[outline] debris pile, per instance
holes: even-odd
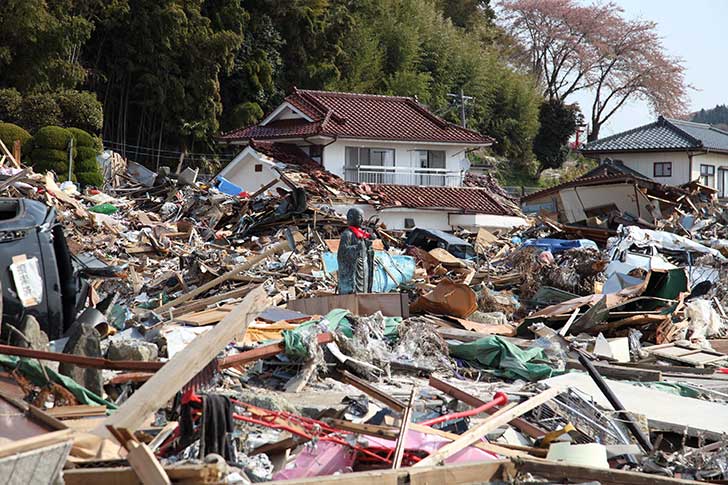
[[[633,216],[617,210],[582,225],[540,214],[526,227],[501,233],[457,231],[455,235],[423,227],[401,234],[371,220],[366,226],[373,256],[372,293],[338,294],[338,246],[347,219],[334,209],[334,200],[360,197],[363,191],[314,167],[280,175],[291,183],[246,194],[205,182],[195,170],[155,172],[112,155],[106,167],[107,187],[83,189],[22,167],[5,168],[0,178],[4,258],[2,342],[0,346],[0,404],[9,420],[0,432],[0,473],[16,484],[33,471],[51,484],[59,475],[67,483],[247,483],[286,480],[293,485],[313,476],[328,484],[381,480],[444,483],[551,481],[660,484],[728,480],[728,315],[724,312],[728,301],[728,227],[723,206],[700,185],[677,188],[650,186],[644,198],[672,201],[671,209]],[[490,187],[502,204],[516,204],[487,177],[468,177],[466,183]]]

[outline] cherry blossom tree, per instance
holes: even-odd
[[[585,4],[574,0],[501,0],[501,25],[521,45],[526,57],[526,63],[541,84],[545,99],[563,101],[578,90],[587,90],[592,97],[591,129],[589,140],[597,139],[601,127],[627,102],[633,100],[645,100],[656,113],[671,116],[680,115],[686,103],[687,88],[682,61],[667,54],[654,22],[625,19],[623,10],[612,3]]]

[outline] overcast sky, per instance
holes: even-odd
[[[657,22],[659,31],[663,38],[665,47],[670,55],[682,58],[687,69],[686,74],[686,81],[696,89],[689,92],[690,103],[688,107],[689,111],[696,111],[702,108],[711,108],[718,104],[728,103],[728,57],[726,53],[728,26],[728,1],[720,0],[615,0],[625,11],[625,15],[632,18],[642,18]],[[624,107],[603,126],[600,135],[605,136],[654,121],[655,117],[646,103],[636,102]],[[589,96],[577,92],[571,100],[579,103],[587,116],[590,104]]]

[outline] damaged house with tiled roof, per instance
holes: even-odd
[[[303,90],[295,89],[280,105],[256,125],[231,131],[222,135],[219,141],[234,146],[239,146],[241,150],[217,176],[251,193],[264,189],[291,187],[297,174],[306,173],[301,179],[319,182],[333,195],[331,203],[343,211],[353,203],[362,207],[367,217],[375,215],[391,229],[403,229],[417,226],[445,230],[460,227],[510,228],[524,223],[517,206],[494,184],[473,183],[477,178],[465,175],[470,167],[467,152],[492,145],[493,140],[489,137],[446,121],[430,112],[413,98],[405,97]],[[358,194],[355,201],[349,197],[352,193]]]
[[[717,190],[719,198],[728,197],[728,133],[706,124],[660,117],[655,122],[588,143],[581,151],[584,155],[601,161],[610,160],[621,164],[659,183],[676,186],[699,180],[701,184]]]

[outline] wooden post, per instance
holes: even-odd
[[[16,165],[19,167],[21,163],[21,145],[20,140],[15,140],[13,146],[13,156],[15,160]]]

